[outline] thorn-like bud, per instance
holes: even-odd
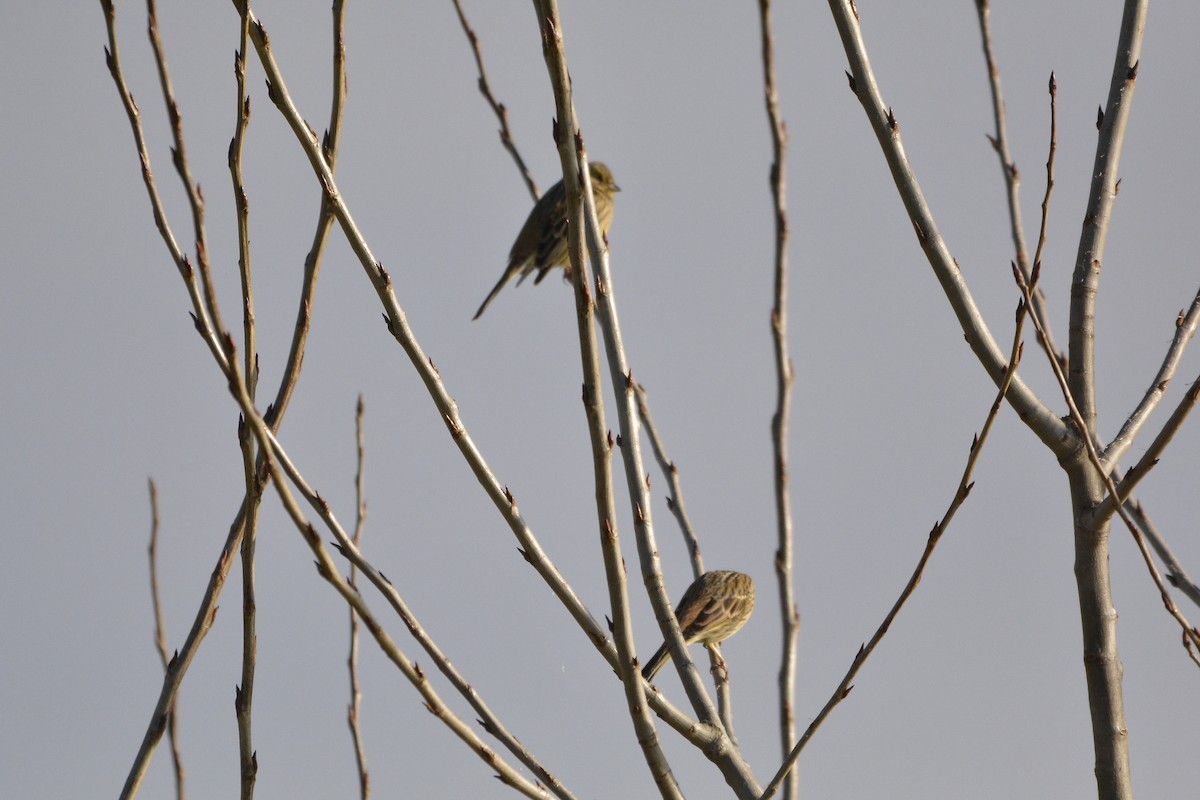
[[[849,71],[844,71],[847,78],[849,87],[853,93],[857,94],[857,88],[855,79]]]
[[[997,138],[989,134],[985,134],[986,137],[995,151],[999,151],[999,142]]]
[[[1121,183],[1123,179],[1119,178],[1114,185],[1114,195],[1119,194]]]
[[[1140,64],[1140,59],[1129,68],[1126,75],[1126,79],[1130,81],[1134,81],[1136,80]]]
[[[890,130],[894,133],[897,130],[898,124],[892,108],[889,106],[886,119]]]
[[[915,219],[912,223],[916,235],[920,244],[924,246],[926,242],[926,235],[919,223]]]
[[[1185,314],[1183,309],[1180,309],[1176,319],[1175,324],[1176,328],[1179,328],[1183,326],[1185,318]]]
[[[1098,131],[1101,127],[1104,119],[1104,111],[1102,107],[1098,107],[1096,122],[1096,127]]]
[[[1052,97],[1056,95],[1056,90],[1057,88],[1055,74],[1052,70],[1049,80],[1048,89],[1049,93]]]

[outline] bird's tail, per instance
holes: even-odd
[[[654,653],[642,670],[642,674],[645,680],[650,681],[667,662],[670,658],[670,654],[665,643]]]
[[[515,271],[510,268],[505,271],[501,278],[485,299],[471,320],[476,320],[484,313],[485,309],[510,279]]]

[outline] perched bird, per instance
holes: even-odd
[[[755,592],[753,581],[750,576],[736,571],[716,570],[704,573],[692,583],[685,593],[675,612],[684,639],[687,644],[699,642],[708,647],[733,635],[747,622],[754,608]],[[644,678],[650,681],[671,657],[665,642],[644,666],[642,673]]]
[[[563,182],[559,181],[538,200],[521,229],[510,251],[507,268],[498,282],[480,306],[473,319],[478,319],[503,286],[515,275],[519,275],[518,285],[536,269],[535,285],[541,282],[552,267],[569,267],[568,244],[568,222],[566,208],[566,192]],[[602,231],[607,235],[613,212],[613,194],[620,190],[613,180],[610,170],[603,163],[591,162],[589,168],[597,215]]]

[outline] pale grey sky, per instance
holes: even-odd
[[[148,475],[160,486],[162,592],[172,648],[182,641],[241,496],[235,405],[188,317],[188,299],[153,225],[127,122],[104,63],[105,29],[98,3],[12,5],[0,30],[5,166],[0,490],[9,521],[0,670],[0,794],[11,797],[114,797],[124,780],[160,690],[147,583]],[[676,465],[709,568],[743,569],[758,581],[759,609],[724,651],[732,669],[738,737],[760,781],[778,766],[775,693],[779,648],[769,426],[773,403],[769,154],[755,3],[622,3],[563,3],[567,53],[589,155],[610,165],[621,188],[609,243],[627,352]],[[775,9],[781,105],[790,130],[791,340],[797,375],[791,449],[801,627],[796,716],[802,728],[818,711],[902,587],[953,490],[994,390],[972,355],[918,247],[861,108],[845,84],[845,57],[824,4]],[[499,275],[530,200],[498,138],[450,2],[350,3],[349,90],[338,183],[480,448],[557,564],[598,617],[606,613],[570,290],[557,279],[505,289],[479,322],[469,318]],[[1050,455],[1006,407],[976,472],[976,488],[946,536],[913,600],[799,763],[805,797],[1084,798],[1095,795],[1065,479]],[[343,521],[353,518],[353,404],[365,394],[369,517],[364,548],[502,720],[580,799],[655,795],[632,735],[618,683],[517,552],[515,540],[464,464],[406,358],[386,332],[373,289],[336,231],[324,261],[305,370],[280,438]],[[1097,339],[1102,436],[1110,438],[1145,390],[1200,279],[1186,245],[1199,218],[1194,7],[1179,2],[1151,8],[1101,288]],[[974,4],[860,2],[868,50],[928,200],[998,340],[1008,342],[1017,298],[1008,267],[1012,255]],[[346,613],[272,495],[265,504],[259,546],[258,798],[353,797],[357,790],[345,716]],[[1044,279],[1059,340],[1065,342],[1068,284],[1121,12],[1117,3],[996,4],[993,20],[1028,233],[1036,231],[1047,144],[1047,77],[1058,79],[1058,164]],[[1197,675],[1127,533],[1114,528],[1112,562],[1135,790],[1143,797],[1183,797],[1195,781]],[[246,152],[262,380],[272,394],[280,373],[320,193],[298,146],[270,102],[251,59],[252,118]],[[229,3],[161,3],[160,18],[194,171],[206,194],[211,245],[227,324],[239,317],[227,149],[233,126],[237,15]],[[369,641],[363,643],[364,732],[375,797],[513,797],[423,706]],[[231,797],[238,787],[234,691],[240,672],[240,583],[235,574],[181,695],[180,732],[191,797]],[[519,145],[543,190],[560,176],[550,132],[553,103],[530,3],[465,2]],[[255,2],[302,115],[320,131],[329,113],[329,2]],[[1198,432],[1192,420],[1138,494],[1194,578],[1200,574],[1196,513]],[[118,2],[122,52],[177,236],[191,240],[145,34],[144,5]],[[718,772],[659,726],[687,797],[728,797]],[[689,567],[654,471],[655,525],[672,595],[687,587]],[[1135,460],[1198,371],[1194,349],[1127,463]],[[1022,372],[1051,407],[1066,412],[1030,334]],[[160,748],[140,796],[171,797],[168,752]],[[661,640],[642,593],[633,605],[639,653]],[[376,595],[367,596],[411,658],[429,664]],[[621,528],[632,588],[640,587],[628,515]],[[470,721],[474,716],[436,675],[437,689]],[[668,668],[658,683],[682,704],[677,677]]]

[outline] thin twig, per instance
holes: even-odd
[[[794,701],[797,646],[800,619],[794,589],[794,541],[789,489],[788,446],[788,428],[794,372],[788,348],[788,287],[786,185],[787,130],[779,109],[775,72],[774,45],[771,16],[771,0],[759,0],[765,105],[772,139],[771,185],[775,234],[774,277],[774,297],[770,318],[776,379],[776,408],[771,422],[777,538],[775,561],[781,624],[781,653],[778,677],[779,729],[782,753],[786,755],[795,737]],[[792,800],[798,796],[798,772],[792,772],[783,796]]]
[[[703,559],[698,538],[687,514],[677,467],[674,462],[668,458],[662,441],[650,412],[647,393],[643,385],[639,383],[635,388],[639,417],[648,437],[657,461],[668,483],[671,492],[666,499],[668,507],[676,519],[681,531],[692,565],[693,579],[699,578],[704,571]]]
[[[1139,404],[1129,416],[1114,439],[1102,452],[1103,459],[1109,463],[1115,463],[1127,452],[1137,434],[1164,397],[1167,387],[1174,376],[1187,345],[1194,336],[1200,321],[1200,291],[1198,291],[1186,313],[1181,310],[1175,320],[1175,334],[1159,369]]]
[[[534,201],[538,200],[540,193],[530,171],[518,150],[512,137],[508,122],[507,108],[494,97],[489,84],[477,35],[469,23],[459,0],[453,0],[461,26],[471,46],[479,75],[478,88],[495,114],[500,124],[499,134],[501,143],[512,157]]]
[[[1132,497],[1132,492],[1157,464],[1191,412],[1200,398],[1200,377],[1190,386],[1140,458],[1125,474],[1119,485],[1118,493],[1109,495],[1091,511],[1092,515],[1097,518],[1111,516],[1119,496],[1122,503],[1127,503]],[[1102,459],[1103,463],[1110,464],[1107,460]]]
[[[148,483],[151,513],[151,532],[148,550],[150,583],[152,606],[155,623],[155,643],[164,671],[168,671],[171,660],[166,641],[164,617],[160,599],[157,569],[157,546],[159,527],[159,517],[156,485],[153,479],[149,479]],[[177,800],[185,800],[184,770],[177,738],[177,708],[174,702],[168,710],[167,735],[172,759],[176,796]]]
[[[369,775],[360,725],[361,697],[358,672],[358,653],[359,647],[358,620],[354,607],[349,607],[350,637],[348,659],[348,667],[350,687],[350,702],[348,708],[348,724],[351,734],[359,779],[361,800],[368,800],[370,793]],[[352,540],[356,548],[361,548],[361,540],[367,512],[363,480],[365,459],[363,430],[364,404],[361,393],[357,401],[355,419],[356,461],[355,487],[356,503],[355,525]],[[359,591],[357,583],[357,567],[351,562],[348,584],[355,592]]]
[[[1126,508],[1163,562],[1166,569],[1165,579],[1173,586],[1178,589],[1196,605],[1200,607],[1200,587],[1187,574],[1148,516],[1141,504],[1135,501],[1126,502]]]
[[[147,0],[148,34],[155,57],[164,104],[168,113],[168,120],[174,143],[172,151],[173,162],[190,205],[200,283],[203,291],[204,308],[211,320],[210,330],[218,334],[224,332],[226,328],[219,316],[215,285],[210,266],[204,220],[205,216],[203,193],[191,174],[183,133],[182,116],[175,98],[159,30],[155,0]]]
[[[1005,108],[1002,96],[1000,72],[996,62],[990,25],[990,0],[976,0],[976,4],[991,94],[996,134],[988,138],[999,159],[1006,185],[1009,216],[1011,226],[1017,265],[1028,278],[1032,269],[1028,258],[1019,201],[1020,173],[1010,153],[1007,132]],[[1049,318],[1044,293],[1039,286],[1035,292],[1034,299],[1039,315],[1045,320]],[[1047,348],[1063,363],[1066,357],[1054,342],[1048,327],[1047,338],[1041,345]],[[1044,226],[1038,239],[1044,245],[1046,232]],[[1054,94],[1054,79],[1051,75],[1051,93]],[[1035,264],[1040,261],[1040,252],[1034,259]],[[1045,207],[1043,207],[1042,221],[1046,220]],[[1047,186],[1047,194],[1053,184],[1049,182]],[[1051,140],[1055,141],[1056,137],[1052,131]]]
[[[833,709],[845,699],[853,688],[852,681],[888,631],[902,608],[914,592],[935,549],[959,508],[967,498],[974,485],[971,476],[1008,390],[1009,383],[1014,379],[1023,350],[1021,335],[1027,305],[1024,300],[1018,304],[1013,341],[1005,376],[991,405],[980,433],[973,438],[965,467],[951,502],[943,516],[930,531],[925,547],[908,582],[870,640],[860,647],[847,672],[829,699],[788,754],[779,770],[761,796],[760,800],[771,798],[794,767],[803,749]]]
[[[257,654],[255,556],[257,528],[261,498],[257,475],[254,437],[246,426],[240,425],[238,433],[242,457],[248,522],[241,544],[243,634],[241,681],[236,688],[235,705],[239,739],[239,768],[241,800],[251,800],[254,794],[258,765],[252,734],[252,717]],[[249,210],[242,169],[242,153],[250,111],[249,99],[246,93],[246,59],[248,40],[248,0],[244,0],[241,11],[239,47],[235,54],[235,75],[237,87],[235,110],[235,132],[230,144],[228,162],[232,181],[237,219],[239,258],[239,271],[241,278],[245,361],[243,366],[248,392],[253,401],[258,375],[253,290],[249,241]]]

